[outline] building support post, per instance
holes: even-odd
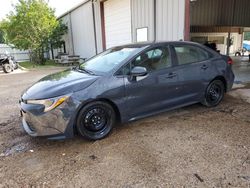
[[[227,44],[227,48],[226,55],[229,55],[230,51],[231,41],[231,31],[228,32]],[[230,28],[230,30],[231,30],[231,29]]]
[[[106,50],[106,39],[105,22],[104,7],[104,2],[102,1],[101,0],[100,5],[101,20],[102,39],[102,45],[103,51]]]
[[[156,21],[157,23],[156,15],[157,17],[156,12],[156,0],[154,0],[153,4],[154,3],[153,7],[154,5],[154,41],[158,40],[157,39],[157,32],[156,34],[157,30],[157,25]]]
[[[97,51],[97,46],[96,31],[96,26],[95,11],[95,7],[94,3],[96,2],[92,1],[92,13],[93,19],[94,33],[95,47],[95,54],[99,53]]]
[[[184,35],[184,39],[185,41],[189,41],[190,39],[190,0],[185,0],[185,24]]]
[[[73,36],[74,38],[73,34],[72,23],[71,13],[69,13],[69,17],[70,27],[70,32],[71,38],[72,50],[74,56],[75,54],[74,44],[74,40]]]

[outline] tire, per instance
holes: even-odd
[[[225,92],[225,87],[224,83],[220,80],[213,80],[208,86],[205,93],[205,97],[203,102],[201,103],[204,105],[208,107],[214,107],[216,106],[223,100]]]
[[[235,55],[236,56],[241,56],[241,53],[240,52],[236,52]]]
[[[13,70],[10,64],[8,63],[7,63],[3,65],[3,70],[5,73],[9,73],[13,71]]]
[[[98,101],[88,104],[81,109],[78,115],[76,124],[77,132],[82,136],[90,140],[99,140],[105,138],[111,131],[115,123],[116,118],[115,117],[115,112],[113,108],[108,103]]]

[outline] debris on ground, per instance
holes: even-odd
[[[199,175],[195,173],[194,175],[200,182],[204,182],[204,181]]]
[[[239,176],[237,177],[245,180],[250,181],[250,176]]]
[[[2,157],[6,157],[12,155],[16,153],[24,152],[28,150],[27,149],[28,143],[22,143],[15,145],[9,148],[7,148],[7,150],[0,155]]]
[[[97,156],[93,155],[90,155],[89,158],[93,160],[97,159]]]

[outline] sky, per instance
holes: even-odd
[[[84,1],[82,0],[48,0],[49,6],[55,9],[55,12],[56,16],[60,16],[61,15],[70,9],[74,7],[80,3]],[[17,3],[19,1],[17,0],[0,0],[0,21],[5,18],[6,14],[7,14],[14,9],[13,8],[12,5]]]

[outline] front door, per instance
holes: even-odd
[[[169,107],[173,105],[174,100],[178,95],[178,91],[179,87],[178,82],[178,76],[176,72],[174,67],[172,67],[172,60],[170,51],[168,46],[160,46],[162,47],[157,47],[144,52],[130,62],[126,69],[130,70],[136,66],[141,66],[146,68],[148,72],[147,76],[141,77],[132,78],[128,75],[125,79],[125,88],[127,100],[126,104],[128,109],[128,113],[129,119],[133,119],[136,117],[142,117],[164,109]]]

